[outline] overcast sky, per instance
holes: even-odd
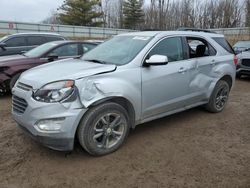
[[[48,16],[49,16],[52,11],[57,9],[63,2],[63,0],[0,0],[0,20],[14,21],[33,22],[37,22],[41,21],[47,17]]]

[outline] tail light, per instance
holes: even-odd
[[[238,63],[238,58],[235,54],[234,56],[234,64],[237,65]]]

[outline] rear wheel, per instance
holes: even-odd
[[[16,82],[19,78],[21,74],[22,73],[19,73],[17,74],[11,78],[10,84],[9,87],[10,85],[10,89],[11,91],[14,86]]]
[[[209,102],[206,106],[206,109],[211,112],[216,113],[220,112],[224,109],[226,104],[228,100],[230,89],[229,85],[226,81],[222,80],[220,80],[216,85],[212,94],[210,98]]]
[[[129,119],[127,111],[120,105],[115,103],[109,102],[110,103],[105,103],[94,107],[87,112],[81,122],[78,128],[77,132],[79,141],[81,145],[86,151],[92,155],[96,155],[98,156],[108,154],[115,151],[122,145],[126,138],[129,132],[130,125],[129,124]]]

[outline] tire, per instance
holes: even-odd
[[[20,77],[21,73],[19,73],[17,74],[11,78],[10,84],[9,85],[11,91],[14,86],[19,77]]]
[[[123,107],[116,103],[108,102],[109,103],[104,103],[94,107],[89,110],[83,117],[80,123],[77,131],[78,139],[82,147],[90,154],[96,156],[100,156],[108,154],[113,152],[120,148],[123,143],[128,135],[130,128],[129,120],[129,116],[127,112]]]
[[[205,107],[209,112],[216,113],[223,111],[227,103],[229,95],[230,89],[229,85],[226,81],[222,80],[220,80],[216,85],[210,97],[209,101],[206,105]]]

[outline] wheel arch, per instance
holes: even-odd
[[[116,97],[109,97],[102,99],[99,100],[93,103],[89,106],[89,108],[105,103],[109,102],[113,102],[118,104],[122,106],[128,113],[130,122],[131,128],[135,128],[135,110],[133,104],[127,99],[123,97],[118,97],[118,96]]]
[[[220,79],[219,81],[222,80],[226,81],[229,85],[231,91],[231,89],[233,85],[233,80],[231,76],[229,75],[225,75],[221,78]]]

